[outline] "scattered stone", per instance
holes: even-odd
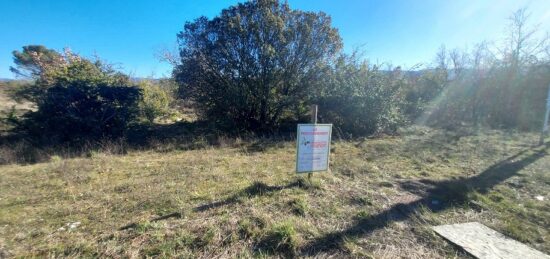
[[[544,201],[544,196],[539,195],[534,198],[539,201]]]

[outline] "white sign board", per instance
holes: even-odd
[[[332,124],[298,124],[297,133],[297,147],[296,170],[297,173],[324,171],[328,170],[330,150],[331,136]]]

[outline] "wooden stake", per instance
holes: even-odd
[[[318,106],[314,104],[315,105],[311,105],[310,107],[311,123],[313,124],[317,124],[317,120]],[[310,181],[311,183],[312,173],[308,173],[308,181]]]
[[[316,105],[312,105],[310,106],[311,122],[313,124],[317,124],[317,118],[318,106]]]

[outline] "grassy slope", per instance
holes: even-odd
[[[17,101],[13,99],[11,95],[24,83],[22,82],[17,82],[13,83],[4,82],[0,81],[0,136],[4,135],[6,130],[10,129],[12,127],[5,120],[13,111],[13,115],[20,116],[29,111],[36,109],[35,104],[28,101],[22,100]]]
[[[26,101],[16,101],[10,97],[10,91],[14,91],[17,86],[9,85],[4,82],[0,82],[0,116],[1,116],[10,111],[13,106],[18,114],[19,115],[27,111],[35,109],[34,104],[30,102]]]
[[[134,151],[124,155],[94,153],[88,158],[62,159],[54,156],[50,162],[28,165],[0,165],[0,250],[13,256],[175,256],[211,257],[215,255],[227,257],[244,256],[313,256],[336,255],[386,257],[452,257],[465,255],[435,235],[428,226],[439,224],[478,221],[545,252],[550,254],[550,203],[548,199],[550,179],[550,158],[544,149],[530,146],[538,140],[535,135],[509,134],[493,131],[470,135],[419,128],[405,132],[402,136],[351,142],[339,141],[334,143],[331,163],[332,173],[315,174],[312,184],[293,174],[295,153],[293,142],[259,143],[228,141],[226,145],[189,150],[156,150]],[[71,231],[58,229],[78,220],[82,224]],[[175,217],[151,221],[157,217],[170,214]],[[537,195],[546,196],[543,202],[533,198]],[[123,231],[117,229],[135,222]]]

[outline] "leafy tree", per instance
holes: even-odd
[[[279,126],[282,121],[299,113],[311,96],[310,93],[317,90],[333,59],[343,44],[336,28],[331,27],[331,18],[324,13],[305,12],[291,9],[287,3],[280,3],[275,0],[254,0],[245,3],[241,3],[223,10],[220,15],[212,19],[202,17],[185,24],[183,31],[178,34],[180,53],[180,64],[175,67],[174,75],[181,88],[181,94],[196,101],[205,118],[231,126],[237,126],[243,129],[260,131]]]
[[[25,79],[24,83],[15,88],[10,89],[10,94],[14,99],[31,101],[36,102],[38,97],[44,94],[48,84],[40,83],[34,83],[38,81],[44,81],[47,72],[61,66],[66,62],[62,54],[52,49],[49,49],[41,45],[30,45],[22,47],[23,51],[12,51],[15,67],[10,67],[10,70],[18,77]]]
[[[61,54],[54,50],[41,45],[29,45],[23,47],[23,51],[13,51],[13,61],[16,67],[10,67],[10,71],[21,77],[36,79],[43,73],[45,69],[61,62],[63,62],[63,58]]]

